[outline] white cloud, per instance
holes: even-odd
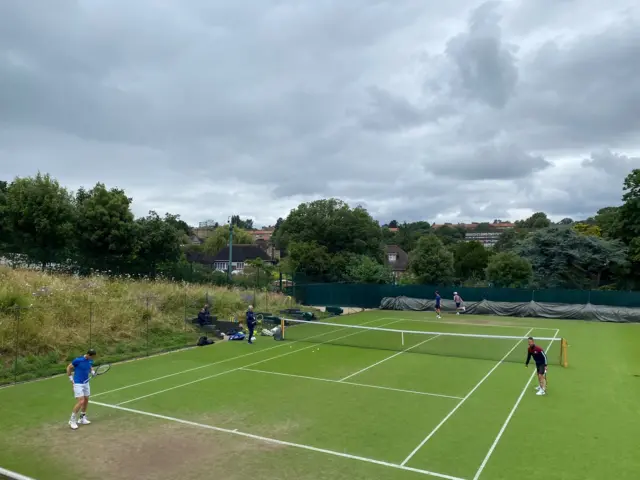
[[[583,217],[620,200],[622,180],[631,168],[640,168],[640,121],[635,108],[640,99],[640,6],[631,0],[558,0],[487,2],[456,0],[436,5],[419,0],[369,0],[301,2],[285,1],[141,1],[130,3],[61,1],[35,9],[18,0],[0,2],[0,178],[31,175],[39,170],[49,172],[70,188],[102,182],[128,190],[138,215],[152,209],[177,213],[189,222],[238,214],[254,218],[259,225],[273,223],[300,202],[332,195],[365,206],[380,220],[478,221],[521,217],[542,209],[555,217]]]

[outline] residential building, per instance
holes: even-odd
[[[247,261],[258,259],[262,259],[266,263],[274,263],[274,260],[269,256],[267,252],[262,249],[258,246],[253,244],[234,244],[232,248],[232,271],[240,273],[244,270]],[[215,270],[228,271],[229,255],[229,247],[226,246],[211,258],[212,265]]]
[[[253,230],[249,232],[253,237],[254,241],[263,240],[267,241],[268,242],[270,241],[273,235],[274,230],[273,228],[269,228],[267,229],[257,230]]]
[[[393,273],[394,277],[398,278],[407,271],[408,267],[409,259],[408,254],[403,249],[396,245],[387,245],[385,248],[385,263],[389,266]]]
[[[502,235],[503,231],[492,232],[467,232],[465,235],[465,241],[476,241],[481,243],[486,247],[493,247],[497,242],[501,235]]]

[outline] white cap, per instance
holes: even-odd
[[[454,295],[458,295],[458,292],[454,292]]]

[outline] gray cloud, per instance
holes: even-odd
[[[634,109],[640,99],[640,6],[631,0],[477,2],[469,0],[430,5],[421,0],[355,0],[348,2],[220,1],[105,3],[45,2],[36,9],[21,0],[0,1],[0,179],[48,171],[72,189],[102,181],[128,190],[138,215],[152,209],[179,213],[190,222],[239,214],[254,218],[258,224],[272,223],[302,201],[331,196],[367,206],[380,220],[477,221],[520,217],[541,209],[557,216],[585,217],[604,205],[619,203],[623,176],[640,163],[640,120]]]

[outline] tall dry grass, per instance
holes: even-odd
[[[241,317],[249,304],[254,304],[257,311],[277,313],[284,308],[295,308],[290,299],[282,294],[171,282],[163,280],[142,280],[123,277],[116,278],[98,275],[87,277],[64,275],[0,267],[0,384],[60,372],[67,361],[80,354],[90,346],[99,350],[102,359],[114,361],[194,344],[199,334],[190,322],[206,302],[210,304],[211,313],[221,319],[230,319],[236,316]]]

